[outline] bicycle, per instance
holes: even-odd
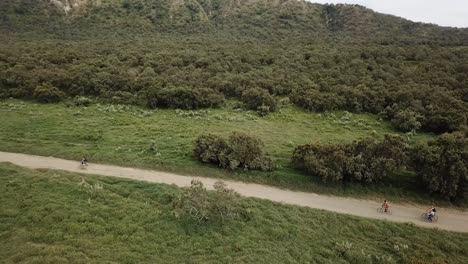
[[[386,211],[383,207],[379,207],[378,209],[377,207],[377,212],[379,213],[383,213],[391,215],[392,213],[391,209],[389,208],[388,207]]]
[[[421,217],[423,221],[433,223],[437,223],[438,221],[438,216],[436,215],[433,216],[431,221],[430,218],[429,220],[428,213],[426,212],[422,214],[421,213]]]
[[[88,163],[86,162],[80,162],[80,169],[86,169],[88,167]]]

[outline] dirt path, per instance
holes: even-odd
[[[416,206],[402,205],[392,205],[393,215],[388,215],[377,213],[376,210],[381,204],[374,201],[360,200],[349,198],[320,195],[312,193],[299,192],[281,189],[262,185],[223,180],[228,186],[244,196],[270,200],[283,203],[302,206],[369,218],[380,219],[397,222],[411,222],[420,226],[429,227],[461,232],[468,232],[468,212],[463,212],[452,209],[439,208],[438,213],[440,217],[438,223],[434,224],[421,221],[420,216],[425,208]],[[202,181],[205,186],[210,189],[217,180],[213,178],[191,177],[162,172],[97,164],[92,164],[86,169],[80,169],[79,162],[50,157],[46,157],[23,154],[0,152],[0,162],[9,162],[18,165],[34,169],[39,168],[47,168],[75,172],[124,178],[157,183],[172,184],[182,187],[190,185],[191,179],[196,179]]]

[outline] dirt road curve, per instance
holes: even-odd
[[[438,208],[439,222],[434,224],[421,221],[420,216],[425,208],[414,206],[393,205],[393,215],[388,215],[377,213],[376,210],[380,205],[380,203],[372,201],[321,195],[310,193],[291,191],[257,184],[253,184],[231,181],[224,181],[229,187],[244,196],[265,199],[282,203],[303,206],[346,214],[370,218],[381,219],[397,222],[411,222],[420,226],[429,227],[461,232],[468,232],[468,212],[463,212],[451,209]],[[41,168],[47,168],[75,172],[124,178],[157,183],[174,184],[181,187],[190,185],[191,180],[196,179],[202,181],[207,188],[211,188],[218,179],[197,177],[184,176],[163,172],[96,164],[92,164],[86,169],[80,169],[78,161],[73,161],[55,158],[13,153],[0,152],[0,162],[9,162],[17,165],[34,169]]]

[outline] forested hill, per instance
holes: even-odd
[[[226,98],[238,100],[240,107],[256,110],[261,116],[278,110],[283,102],[290,102],[306,110],[318,112],[338,110],[379,114],[400,130],[413,133],[418,130],[440,133],[467,130],[468,115],[468,29],[447,28],[413,22],[353,5],[322,5],[292,0],[0,0],[0,98],[12,97],[52,102],[86,96],[118,103],[133,103],[155,108],[192,109],[223,106]]]
[[[38,31],[59,34],[103,34],[103,29],[122,34],[133,34],[138,33],[151,34],[163,32],[177,34],[205,33],[216,34],[223,36],[248,37],[263,39],[282,39],[294,37],[309,40],[315,40],[330,36],[345,36],[354,40],[365,38],[385,43],[421,43],[449,45],[462,45],[468,43],[468,29],[443,28],[433,25],[412,22],[395,16],[380,14],[361,6],[353,5],[324,5],[294,0],[1,0],[0,5],[1,29],[16,32]]]

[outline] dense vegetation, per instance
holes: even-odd
[[[468,263],[468,237],[464,234],[420,228],[411,225],[372,220],[336,214],[323,211],[283,205],[252,199],[239,199],[234,202],[249,212],[248,218],[235,218],[224,224],[215,221],[197,226],[189,216],[175,215],[174,203],[180,198],[191,195],[174,187],[106,177],[85,176],[57,171],[45,171],[29,170],[6,164],[0,164],[0,256],[3,262],[42,263],[161,263],[180,262],[199,263],[238,262],[251,263],[294,262],[343,263],[423,263]],[[208,201],[208,208],[214,205],[212,201]]]
[[[368,44],[353,46],[330,44],[291,45],[287,42],[280,42],[275,46],[258,43],[239,42],[225,43],[221,42],[199,43],[193,39],[176,43],[168,41],[152,40],[110,43],[97,40],[54,40],[41,42],[16,38],[0,41],[0,97],[36,98],[41,101],[56,101],[67,96],[73,97],[78,95],[95,96],[117,103],[133,103],[158,107],[193,109],[204,107],[218,107],[223,104],[224,97],[234,97],[245,102],[248,108],[267,113],[276,109],[276,103],[272,96],[289,96],[295,104],[312,111],[347,110],[353,112],[379,113],[403,131],[422,130],[440,133],[459,130],[466,126],[467,120],[468,81],[467,48],[377,46]]]
[[[468,141],[467,136],[461,133],[454,133],[450,134],[444,134],[435,140],[410,148],[405,139],[399,136],[385,135],[383,142],[370,138],[365,139],[348,144],[338,144],[330,145],[310,144],[297,146],[293,152],[292,161],[295,165],[306,170],[313,176],[318,176],[325,182],[359,182],[368,184],[379,182],[405,167],[414,171],[418,176],[419,183],[425,185],[427,191],[438,193],[447,199],[458,200],[468,200]]]
[[[440,193],[446,197],[453,198],[463,198],[468,199],[468,136],[458,133],[453,134],[444,134],[436,140],[430,142],[426,145],[420,145],[414,151],[413,156],[413,165],[420,179],[427,187],[432,192],[436,192]]]
[[[407,151],[408,145],[402,137],[389,135],[385,135],[384,141],[380,142],[377,140],[370,138],[365,139],[345,145],[319,145],[311,144],[299,146],[295,148],[292,158],[292,162],[299,166],[304,168],[313,175],[317,175],[325,182],[348,182],[353,181],[367,183],[371,183],[378,182],[387,177],[393,172],[399,170],[406,163]]]
[[[324,5],[292,0],[275,1],[263,0],[194,0],[188,1],[154,0],[5,0],[0,3],[1,26],[3,30],[17,32],[29,32],[36,31],[69,37],[88,36],[118,35],[122,37],[138,34],[153,34],[188,35],[210,33],[211,37],[255,39],[268,40],[289,39],[293,38],[310,41],[320,38],[339,36],[350,37],[352,41],[372,38],[373,42],[384,44],[432,44],[448,46],[464,45],[468,43],[468,31],[461,29],[443,28],[432,25],[411,22],[394,16],[379,14],[361,6],[353,5]]]
[[[394,17],[375,13],[360,6],[336,5],[321,5],[292,1],[278,3],[266,1],[187,1],[180,3],[173,1],[121,0],[39,1],[7,0],[0,3],[0,14],[3,18],[1,30],[5,37],[0,42],[0,97],[35,98],[40,101],[48,102],[79,95],[96,96],[118,103],[131,103],[157,107],[192,109],[222,106],[225,97],[233,97],[244,102],[246,107],[257,111],[263,116],[277,109],[276,96],[290,97],[295,104],[312,111],[347,110],[353,112],[368,112],[382,115],[403,131],[422,130],[440,133],[461,130],[467,126],[468,76],[468,30],[444,28],[411,22]]]

